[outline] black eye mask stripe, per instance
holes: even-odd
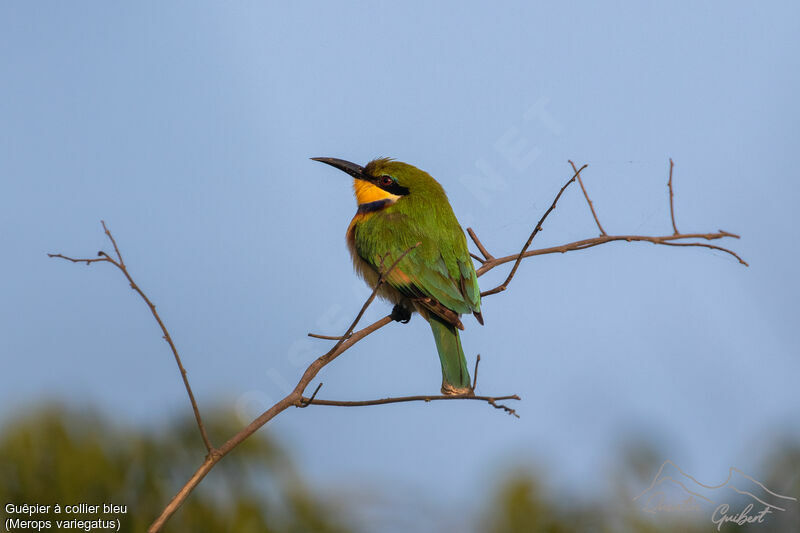
[[[392,194],[399,196],[404,196],[409,194],[409,189],[401,186],[395,182],[388,186],[384,186],[384,185],[380,183],[380,178],[378,178],[373,181],[374,185]]]

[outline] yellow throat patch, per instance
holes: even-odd
[[[353,186],[358,205],[366,204],[387,199],[393,202],[398,200],[401,197],[388,192],[366,181],[358,179],[353,179]]]

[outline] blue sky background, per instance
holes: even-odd
[[[484,300],[485,327],[469,319],[463,341],[470,358],[482,353],[479,392],[490,394],[520,393],[519,421],[473,402],[290,410],[269,424],[321,492],[342,487],[395,499],[409,497],[443,509],[481,502],[481,490],[514,464],[534,465],[545,473],[549,491],[582,495],[603,493],[620,445],[632,436],[654,441],[666,458],[708,482],[724,479],[730,465],[755,472],[783,433],[799,434],[796,242],[797,179],[800,12],[793,3],[709,3],[704,5],[511,3],[496,7],[465,3],[134,3],[4,3],[0,7],[0,213],[3,281],[0,302],[0,419],[46,398],[99,406],[130,422],[157,423],[189,409],[175,364],[146,308],[112,267],[73,265],[46,258],[47,251],[86,257],[108,247],[98,221],[107,220],[136,279],[156,303],[179,348],[202,409],[231,407],[243,421],[285,393],[328,342],[306,338],[306,332],[342,332],[369,293],[353,273],[343,236],[355,206],[348,178],[307,158],[328,155],[363,163],[376,156],[391,156],[426,169],[443,184],[463,227],[473,226],[495,255],[515,252],[571,172],[567,160],[589,164],[584,180],[608,233],[669,234],[668,157],[675,159],[676,225],[685,232],[727,230],[743,236],[727,243],[752,264],[746,269],[722,252],[619,243],[525,262],[509,291]],[[322,372],[320,397],[351,400],[439,391],[440,368],[428,326],[417,317],[408,325],[392,325],[362,342]],[[596,228],[578,187],[569,189],[535,244],[540,247],[595,236]],[[485,290],[505,275],[506,270],[480,278]],[[376,319],[390,308],[377,302],[365,318]]]

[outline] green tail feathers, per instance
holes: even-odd
[[[431,316],[429,320],[439,355],[442,369],[442,394],[463,394],[471,391],[471,383],[466,360],[461,344],[458,328],[442,322],[435,316]]]

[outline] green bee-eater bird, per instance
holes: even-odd
[[[377,294],[395,305],[391,316],[396,320],[407,322],[414,310],[428,321],[433,332],[442,368],[442,393],[447,394],[467,394],[472,391],[468,368],[458,331],[464,328],[459,316],[470,312],[483,324],[480,308],[480,291],[464,233],[455,216],[442,186],[427,173],[411,165],[386,158],[373,160],[364,167],[344,160],[332,158],[312,158],[350,174],[354,179],[353,185],[358,209],[347,230],[347,243],[357,272],[373,289],[378,282],[380,269],[387,269],[405,252],[410,250],[389,273]]]

